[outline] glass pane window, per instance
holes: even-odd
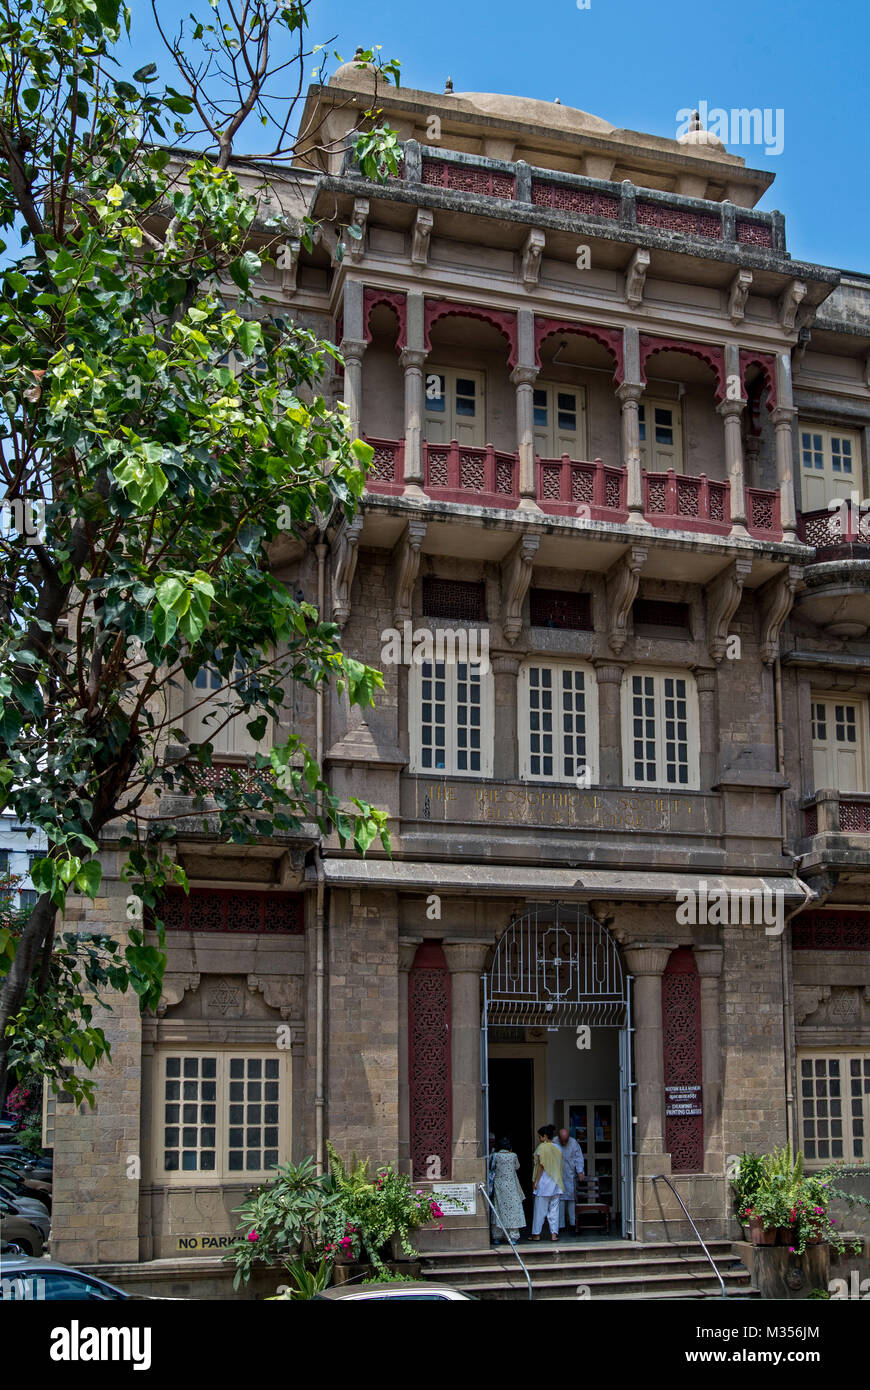
[[[546,428],[549,422],[548,399],[548,392],[543,389],[535,389],[533,392],[533,401],[534,421],[535,427]]]
[[[852,442],[849,438],[838,436],[831,436],[831,445],[832,468],[834,472],[846,476],[852,476]]]
[[[655,407],[655,438],[657,443],[662,444],[672,445],[674,441],[673,420],[673,411],[665,408]]]
[[[491,671],[479,662],[435,660],[413,667],[409,684],[409,721],[412,753],[411,770],[417,772],[489,775],[491,771],[493,734]]]
[[[287,1103],[282,1094],[281,1061],[272,1054],[172,1054],[163,1056],[162,1105],[158,1167],[166,1175],[198,1174],[221,1179],[242,1174],[266,1174],[278,1164],[281,1148],[282,1107]]]
[[[426,377],[425,393],[427,410],[443,413],[446,409],[446,381],[444,375],[439,373],[429,373]]]
[[[870,1051],[851,1053],[845,1051],[828,1055],[799,1053],[801,1124],[802,1149],[807,1163],[824,1164],[837,1159],[848,1161],[863,1160],[867,1155],[866,1143],[870,1121]]]
[[[521,775],[524,779],[578,782],[582,778],[582,785],[592,785],[596,779],[596,770],[591,764],[594,754],[594,693],[597,688],[591,673],[579,666],[533,662],[524,667],[519,685],[519,725],[521,733]]]
[[[822,435],[804,431],[801,436],[801,448],[803,467],[812,470],[824,470],[824,456]]]
[[[699,781],[699,757],[695,687],[691,677],[665,673],[633,673],[623,688],[623,754],[626,780],[629,784],[681,788],[697,788]]]
[[[476,412],[476,384],[473,378],[458,377],[456,381],[456,413],[460,416],[474,416]]]

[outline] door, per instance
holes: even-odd
[[[564,454],[575,460],[583,460],[586,454],[584,394],[583,389],[559,384],[537,383],[533,392],[535,453],[542,458],[559,458]]]
[[[520,1161],[519,1179],[525,1195],[524,1208],[528,1219],[532,1213],[530,1205],[533,1155],[535,1146],[534,1091],[534,1063],[532,1058],[489,1058],[489,1127],[497,1147],[504,1137],[509,1139]]]
[[[485,421],[484,378],[482,373],[464,369],[433,368],[425,373],[425,394],[424,427],[426,442],[446,445],[455,439],[462,447],[483,447],[485,443]]]
[[[868,786],[866,766],[866,742],[867,706],[864,700],[842,701],[827,695],[817,694],[811,698],[814,789],[833,788],[845,793],[866,791]]]
[[[853,489],[861,491],[858,442],[858,435],[851,433],[834,432],[818,427],[800,428],[801,479],[802,509],[807,512],[826,510],[831,501],[841,498],[848,500]]]
[[[643,465],[648,471],[661,472],[671,469],[678,473],[683,472],[680,406],[679,402],[671,402],[644,397],[639,406],[639,422],[640,452]]]

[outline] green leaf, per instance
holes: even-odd
[[[98,860],[91,859],[84,863],[75,877],[75,883],[82,893],[91,899],[95,898],[100,888],[102,873],[101,865]]]

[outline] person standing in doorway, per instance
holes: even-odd
[[[520,1239],[520,1229],[525,1223],[525,1215],[522,1204],[524,1197],[517,1175],[520,1164],[519,1159],[513,1150],[509,1138],[500,1139],[496,1151],[490,1155],[490,1188],[492,1201],[502,1226],[493,1221],[493,1243],[499,1245],[503,1227],[507,1232],[510,1241],[513,1245]]]
[[[576,1179],[583,1176],[585,1171],[585,1163],[581,1147],[576,1138],[571,1135],[568,1129],[561,1128],[554,1142],[562,1154],[564,1182],[564,1224],[576,1235]]]
[[[533,1189],[535,1197],[531,1239],[539,1240],[545,1217],[549,1226],[552,1241],[558,1241],[558,1234],[560,1201],[564,1194],[564,1184],[562,1154],[553,1141],[556,1129],[552,1124],[538,1129],[539,1143],[535,1151],[535,1163]]]

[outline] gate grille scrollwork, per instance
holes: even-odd
[[[489,976],[487,995],[487,1022],[492,1025],[513,1026],[622,1026],[626,1023],[627,985],[616,945],[608,930],[578,906],[557,905],[533,910],[511,923],[497,944]]]

